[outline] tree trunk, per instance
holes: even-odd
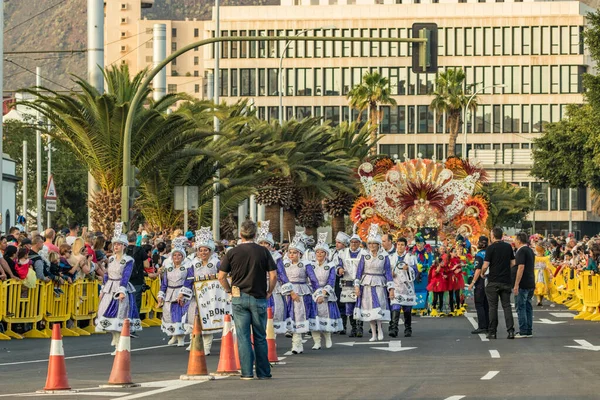
[[[457,139],[458,131],[458,124],[457,117],[453,116],[449,118],[450,131],[449,135],[448,144],[447,158],[449,158],[453,156],[455,156],[455,148]]]
[[[311,227],[307,226],[306,228],[305,226],[305,234],[312,237],[316,239],[315,237],[317,232],[317,227]]]
[[[294,238],[296,231],[295,232],[296,223],[296,213],[292,210],[288,210],[284,209],[283,216],[283,239]]]
[[[265,220],[270,221],[269,229],[272,234],[275,241],[277,242],[281,242],[280,217],[280,205],[265,205]]]
[[[119,189],[112,191],[102,189],[94,193],[92,199],[89,203],[91,220],[94,227],[98,230],[111,237],[115,226],[115,222],[120,221],[121,211],[121,190]]]
[[[331,225],[332,229],[332,241],[334,241],[336,237],[338,232],[345,232],[345,220],[344,215],[340,215],[338,216],[334,216],[332,219]]]

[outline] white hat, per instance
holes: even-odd
[[[380,234],[379,233],[379,225],[377,224],[371,224],[369,230],[368,236],[367,239],[367,243],[376,243],[380,245],[382,244],[382,238]]]
[[[202,247],[207,248],[212,252],[214,252],[216,246],[213,240],[213,236],[211,231],[209,227],[201,227],[201,229],[195,232],[195,241],[194,246],[197,250]]]
[[[348,245],[350,240],[350,236],[344,232],[343,231],[339,231],[336,236],[335,241],[338,242],[342,243],[346,246]]]
[[[258,226],[259,226],[258,231],[256,242],[258,243],[265,242],[269,243],[271,246],[275,246],[274,245],[273,235],[269,232],[269,228],[270,222],[269,220],[265,221],[259,221]]]
[[[123,223],[121,222],[116,222],[115,224],[115,228],[113,233],[113,237],[111,240],[112,243],[120,243],[124,245],[125,246],[127,246],[129,242],[128,243],[127,236],[122,232],[123,228]]]
[[[330,251],[329,245],[326,242],[328,234],[327,232],[320,232],[322,233],[318,233],[318,240],[316,245],[314,249],[316,253],[316,251],[320,250],[325,251],[328,255]]]
[[[306,250],[305,243],[304,245],[303,238],[303,233],[299,232],[297,232],[293,239],[291,243],[289,244],[288,249],[292,249],[296,250],[302,254],[304,254]]]
[[[187,257],[187,253],[185,249],[186,246],[188,242],[187,238],[184,236],[176,238],[172,240],[172,248],[171,255],[172,255],[177,252],[179,252],[184,258]]]
[[[349,242],[353,241],[351,240],[356,240],[360,242],[362,242],[362,240],[358,234],[356,232],[357,228],[357,224],[354,224],[353,229],[353,233],[351,237],[349,238]]]

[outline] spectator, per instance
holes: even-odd
[[[156,248],[152,255],[152,262],[156,269],[163,267],[162,266],[164,261],[167,257],[166,249],[167,247],[166,243],[162,242],[159,242],[156,246]]]
[[[143,249],[136,245],[137,239],[137,235],[136,231],[130,231],[127,235],[128,245],[126,249],[126,254],[134,259],[134,263],[133,268],[129,282],[134,286],[135,292],[134,294],[137,307],[137,311],[141,309],[142,291],[143,286],[145,283],[145,268],[149,267],[147,255]],[[132,334],[132,337],[137,337],[136,334]]]
[[[96,275],[101,278],[103,277],[106,272],[107,265],[108,259],[105,252],[104,253],[104,248],[106,240],[103,235],[96,235],[93,246],[93,250],[97,261],[96,270]]]
[[[72,246],[76,238],[78,237],[79,233],[80,226],[78,222],[72,222],[69,226],[69,233],[67,237],[66,238],[66,243]]]
[[[14,227],[9,228],[8,235],[12,235],[14,237],[18,237],[21,231],[20,230],[18,227],[12,226]]]
[[[44,246],[44,239],[38,235],[33,238],[31,248],[29,252],[29,258],[33,266],[33,268],[36,274],[36,279],[41,280],[45,282],[49,282],[50,278],[48,277],[49,269],[49,265],[47,265],[44,259],[39,254],[42,250]]]
[[[54,252],[58,253],[59,252],[59,248],[54,243],[54,241],[56,234],[54,230],[50,228],[47,228],[45,232],[45,242],[44,244],[47,249],[48,253],[50,252]]]
[[[56,296],[58,296],[64,293],[60,287],[64,284],[64,280],[61,273],[60,268],[60,257],[59,253],[50,251],[48,255],[49,269],[50,276],[54,282],[54,292]]]
[[[95,234],[92,232],[88,232],[85,236],[84,240],[85,242],[85,246],[87,250],[88,253],[91,257],[92,262],[95,264],[97,263],[97,259],[95,255],[95,251],[93,250],[93,246],[95,239]]]
[[[535,261],[535,255],[533,251],[527,244],[527,235],[523,232],[516,234],[516,243],[517,249],[515,257],[515,265],[512,269],[512,278],[514,283],[513,292],[516,297],[515,303],[518,316],[519,328],[519,333],[515,334],[515,338],[528,338],[532,337],[533,321],[533,308],[531,302],[533,297],[535,286],[535,275],[534,271]]]
[[[74,262],[70,261],[71,265],[75,264],[78,265],[78,270],[82,273],[77,276],[77,278],[93,278],[92,273],[93,275],[94,270],[94,266],[91,261],[91,256],[88,252],[88,250],[83,239],[80,237],[75,239],[72,246],[72,259],[75,260]]]
[[[60,258],[59,262],[60,270],[62,275],[67,278],[68,282],[71,283],[75,280],[78,269],[78,264],[73,265],[69,262],[70,258],[72,261],[72,250],[70,245],[65,243],[60,246],[59,250]]]
[[[20,278],[15,267],[16,267],[16,260],[18,248],[15,246],[8,246],[4,254],[4,258],[9,266],[10,272],[9,276],[11,276],[11,274],[14,279],[20,280]]]
[[[15,277],[5,258],[5,253],[8,246],[7,241],[5,236],[1,236],[0,239],[0,277],[3,275],[7,279],[14,279]]]
[[[485,290],[489,306],[490,318],[487,339],[496,339],[496,334],[498,323],[498,303],[499,297],[503,308],[508,335],[508,339],[514,339],[514,323],[510,301],[512,289],[511,269],[515,264],[515,258],[511,245],[503,241],[503,232],[501,228],[497,227],[492,229],[492,235],[493,243],[487,248],[482,271],[484,276],[489,268],[488,283]]]
[[[257,232],[257,225],[252,220],[247,220],[241,225],[240,234],[242,240],[241,244],[227,252],[221,263],[218,279],[226,292],[232,294],[232,308],[235,326],[238,337],[238,341],[241,369],[241,378],[245,380],[253,379],[254,375],[253,366],[253,360],[256,360],[256,374],[259,379],[269,379],[271,375],[266,338],[267,308],[267,300],[271,295],[277,280],[276,266],[270,253],[267,249],[253,242]],[[254,340],[254,353],[250,338],[250,330],[251,326]],[[232,285],[230,287],[227,277],[230,273]],[[268,290],[265,275],[269,275]]]
[[[17,263],[16,261],[15,269],[19,278],[23,280],[26,279],[30,268],[32,264],[28,257],[29,249],[22,247],[17,250],[17,257],[16,255]]]

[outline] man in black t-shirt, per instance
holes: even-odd
[[[256,224],[250,220],[246,220],[242,225],[240,231],[242,242],[227,252],[221,262],[218,278],[225,291],[232,294],[232,310],[237,336],[242,379],[248,380],[254,378],[253,359],[256,359],[256,374],[259,380],[271,378],[270,364],[268,360],[268,348],[266,338],[267,310],[267,298],[271,296],[277,280],[276,265],[269,251],[264,247],[253,242],[258,230]],[[251,326],[254,342],[254,355],[252,348],[250,333]],[[231,278],[231,287],[227,279],[228,273]],[[267,275],[269,280],[267,287]]]
[[[478,323],[478,327],[470,333],[475,334],[487,334],[489,325],[489,307],[486,294],[485,293],[485,283],[486,277],[482,275],[482,269],[489,241],[487,237],[483,235],[479,237],[477,246],[478,250],[474,259],[474,266],[475,270],[473,278],[469,286],[469,290],[474,292],[474,301],[477,314]]]
[[[511,276],[511,269],[515,264],[515,259],[512,246],[502,240],[503,232],[501,228],[497,227],[492,229],[492,235],[493,243],[487,249],[482,270],[483,276],[489,268],[488,283],[485,290],[489,306],[489,316],[488,339],[496,339],[496,334],[498,323],[498,303],[499,297],[503,308],[506,325],[508,333],[508,339],[514,339],[514,323],[510,301],[510,297],[513,286]]]
[[[516,297],[515,303],[518,316],[519,331],[514,338],[528,338],[532,337],[533,320],[533,308],[531,302],[534,293],[535,285],[535,276],[534,271],[535,255],[532,249],[527,244],[528,240],[526,232],[519,232],[516,237],[516,242],[517,248],[515,265],[512,269],[512,276],[514,284],[513,291]]]

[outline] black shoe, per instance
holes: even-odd
[[[487,339],[497,339],[496,333],[488,333],[486,336]]]
[[[362,325],[357,328],[356,337],[362,338],[363,336],[363,331],[362,324],[360,324]]]
[[[357,332],[355,328],[352,328],[349,335],[347,336],[350,337],[357,337]]]
[[[515,334],[513,330],[509,331],[508,334],[507,339],[513,339],[515,338]]]
[[[290,332],[286,332],[285,337],[290,338],[292,338],[293,334]]]
[[[257,377],[258,380],[264,380],[271,379],[272,377],[272,375],[267,376]]]
[[[388,336],[395,338],[398,336],[398,332],[394,331],[389,331],[388,334]]]
[[[346,330],[344,329],[342,330],[337,334],[342,335],[346,335]]]
[[[476,329],[472,331],[471,330],[471,334],[487,334],[489,330],[485,329],[478,328]]]
[[[411,337],[412,335],[412,329],[405,329],[404,333],[404,337]]]

